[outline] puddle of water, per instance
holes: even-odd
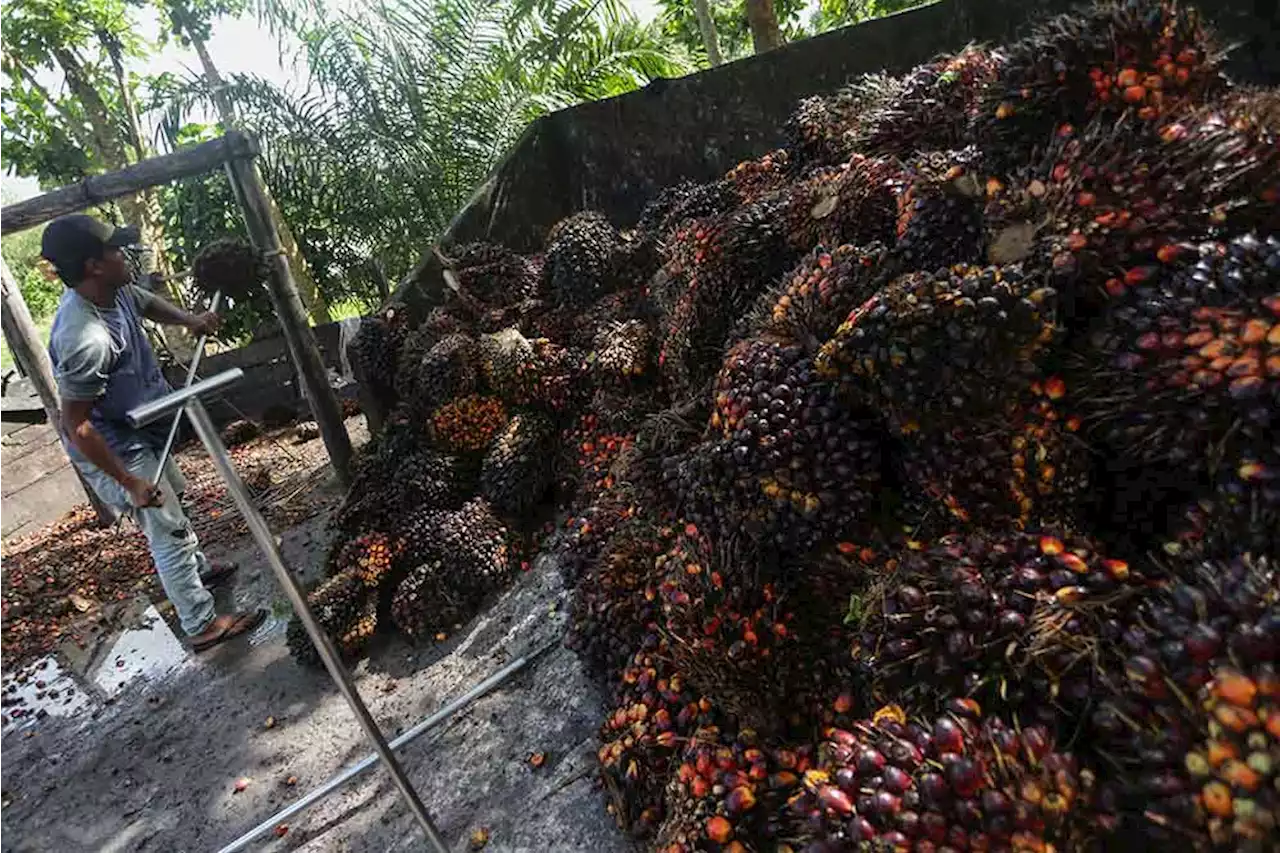
[[[190,658],[190,653],[152,603],[148,604],[135,625],[123,631],[89,676],[90,682],[110,698],[118,695],[125,687],[138,678],[154,679],[169,673]]]
[[[97,701],[84,690],[71,671],[64,668],[54,656],[46,656],[15,674],[5,676],[0,686],[0,701],[3,705],[2,725],[0,729],[5,733],[29,726],[46,717],[69,717],[96,706]]]

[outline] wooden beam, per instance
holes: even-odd
[[[252,138],[238,131],[231,131],[218,138],[165,155],[148,159],[113,172],[89,177],[75,184],[60,188],[0,209],[0,230],[7,235],[41,225],[59,216],[75,212],[109,201],[134,194],[144,189],[215,170],[227,162],[255,157],[260,149]]]
[[[48,423],[60,434],[60,406],[51,362],[17,283],[5,261],[0,256],[0,297],[2,304],[0,315],[4,337],[15,359],[37,392],[45,411]],[[115,521],[115,512],[103,502],[85,481],[78,468],[73,467],[90,503],[94,507],[100,526],[107,526]]]
[[[265,186],[253,160],[236,158],[227,160],[224,166],[243,213],[251,240],[267,257],[273,273],[268,279],[268,289],[289,353],[338,479],[345,488],[349,483],[352,449],[343,419],[341,407],[333,390],[314,334],[310,326],[270,211],[270,204]]]

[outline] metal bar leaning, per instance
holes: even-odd
[[[561,638],[557,638],[515,660],[455,698],[391,741],[388,746],[393,750],[398,750],[446,720],[458,711],[513,677],[535,660],[560,644]],[[291,804],[266,819],[221,849],[217,853],[234,853],[245,848],[254,840],[273,831],[278,824],[314,805],[377,763],[378,753],[371,753]]]
[[[346,700],[407,805],[424,832],[429,848],[439,853],[447,853],[447,848],[421,800],[356,689],[332,642],[316,620],[309,608],[301,585],[285,565],[269,526],[253,502],[200,398],[232,384],[243,376],[243,371],[236,367],[129,411],[126,416],[132,424],[140,426],[158,419],[180,407],[184,408],[198,436],[205,447],[295,612],[305,628],[333,680]]]

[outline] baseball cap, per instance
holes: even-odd
[[[60,217],[49,223],[42,235],[41,255],[51,263],[64,276],[82,273],[85,261],[92,258],[100,258],[107,247],[124,247],[139,243],[140,233],[137,228],[113,226],[86,214],[75,214]]]

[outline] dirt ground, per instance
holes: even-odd
[[[370,751],[342,697],[324,673],[301,668],[288,656],[283,631],[289,611],[267,566],[247,537],[210,556],[235,558],[241,566],[234,588],[219,595],[223,602],[272,607],[273,618],[253,636],[195,659],[184,655],[161,666],[144,661],[153,646],[120,640],[98,665],[115,681],[78,679],[77,714],[26,719],[3,735],[2,851],[212,851],[223,846]],[[604,853],[633,849],[613,825],[595,783],[594,736],[603,700],[572,654],[557,644],[526,670],[400,751],[404,765],[452,850],[467,850],[474,830],[488,830],[487,851],[589,850]],[[552,560],[541,558],[482,614],[438,646],[414,648],[398,640],[386,640],[355,668],[358,689],[390,738],[516,658],[562,636],[569,595]],[[379,851],[424,849],[423,837],[381,768],[370,771],[289,822],[286,832],[251,842],[249,851]],[[327,510],[281,533],[284,559],[305,578],[318,576],[327,544]],[[544,766],[534,770],[527,760],[534,751],[548,754]],[[242,793],[234,790],[241,777],[249,781]]]

